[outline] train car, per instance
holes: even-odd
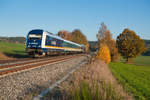
[[[28,54],[29,55],[35,57],[37,56],[48,55],[64,53],[66,54],[67,53],[80,53],[85,51],[85,49],[84,45],[81,44],[81,45],[67,40],[63,39],[62,38],[47,31],[42,30],[38,29],[34,30],[31,30],[28,34],[26,38],[26,51]]]

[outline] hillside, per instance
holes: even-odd
[[[23,43],[21,44],[25,43],[25,37],[0,37],[0,42],[4,42],[17,43]]]
[[[144,39],[145,43],[147,49],[145,53],[142,55],[150,56],[150,40],[145,40]]]
[[[12,58],[23,58],[27,56],[25,52],[25,45],[24,44],[16,43],[4,42],[0,42],[0,59],[3,60],[9,58],[7,59]]]
[[[150,45],[150,40],[144,40],[146,45]]]

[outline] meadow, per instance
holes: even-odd
[[[14,43],[4,42],[0,42],[0,52],[9,57],[19,58],[23,58],[27,56],[25,52],[25,45],[24,44]]]
[[[134,58],[134,63],[132,64],[127,64],[120,62],[112,62],[108,65],[110,65],[110,68],[113,74],[116,78],[121,85],[122,83],[122,85],[126,91],[127,91],[132,94],[135,99],[136,100],[150,100],[150,56],[140,56],[135,59]]]

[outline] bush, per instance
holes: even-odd
[[[110,84],[106,84],[105,81],[97,82],[95,82],[91,87],[90,84],[87,82],[83,81],[80,85],[78,89],[78,87],[72,91],[71,100],[122,100],[122,96],[116,92],[113,86],[111,85],[113,84],[108,83]]]
[[[97,58],[104,61],[105,63],[109,63],[111,61],[110,52],[108,46],[104,44],[101,44],[100,48],[99,49],[97,54]]]
[[[112,38],[112,34],[110,30],[108,30],[106,25],[103,23],[102,23],[97,35],[99,47],[101,44],[106,44],[108,46],[110,53],[112,63],[113,62],[121,61],[120,60],[120,55],[118,51],[118,49],[116,45],[116,41]]]

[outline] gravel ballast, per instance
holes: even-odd
[[[42,91],[43,90],[50,86],[50,85],[54,83],[58,80],[62,78],[68,71],[80,63],[80,62],[85,61],[86,61],[87,57],[85,56],[80,56],[82,57],[72,58],[70,59],[62,62],[48,65],[46,65],[43,67],[38,68],[26,71],[19,73],[15,73],[17,74],[10,75],[3,77],[0,78],[0,100],[29,100],[25,97],[30,94],[31,94],[34,96],[36,93],[36,95]],[[33,94],[34,92],[35,94]]]

